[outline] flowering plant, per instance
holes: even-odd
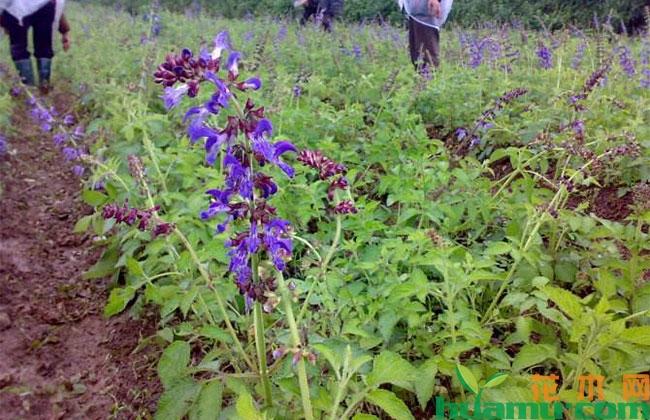
[[[211,202],[199,215],[202,220],[220,219],[215,233],[229,233],[231,238],[226,241],[229,259],[228,269],[245,300],[247,310],[253,309],[254,313],[259,372],[268,406],[272,404],[271,385],[268,376],[262,310],[272,308],[276,289],[280,289],[292,338],[294,362],[297,366],[305,418],[313,418],[304,359],[314,362],[315,356],[305,349],[298,332],[291,305],[291,298],[282,275],[293,252],[292,229],[289,221],[278,217],[276,208],[272,206],[271,199],[280,189],[272,173],[275,166],[284,177],[293,178],[296,170],[285,160],[288,155],[298,154],[298,161],[317,170],[322,180],[329,180],[328,198],[332,203],[332,212],[339,216],[358,212],[351,199],[337,200],[334,193],[338,190],[347,190],[346,167],[326,157],[319,151],[299,151],[289,140],[273,140],[273,124],[266,118],[264,107],[257,107],[250,97],[243,101],[238,94],[261,89],[262,81],[256,77],[240,80],[239,65],[242,55],[232,49],[228,32],[222,32],[215,38],[212,52],[202,50],[198,58],[187,48],[178,55],[169,55],[155,74],[155,81],[165,87],[163,99],[168,110],[177,107],[184,97],[196,98],[202,84],[209,85],[213,90],[208,100],[187,110],[184,119],[188,126],[187,133],[192,145],[202,140],[205,151],[205,163],[211,167],[220,162],[218,169],[225,174],[225,182],[221,188],[206,190]],[[212,122],[219,116],[225,123],[220,127]],[[278,271],[273,275],[262,266],[272,266]],[[287,351],[275,351],[279,358]]]

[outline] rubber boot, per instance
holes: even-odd
[[[50,89],[50,84],[51,70],[52,60],[47,58],[37,58],[37,65],[39,77],[39,88],[42,94],[47,94]]]
[[[32,61],[31,59],[24,59],[22,60],[17,60],[14,62],[17,70],[21,79],[24,84],[33,86],[35,84],[33,68]]]

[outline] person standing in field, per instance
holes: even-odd
[[[50,83],[52,60],[54,55],[53,48],[53,39],[54,29],[58,29],[62,36],[62,44],[65,51],[69,50],[70,44],[69,32],[70,27],[63,13],[65,0],[0,0],[0,23],[9,37],[11,56],[22,81],[28,85],[36,85],[31,57],[28,47],[28,32],[31,27],[33,31],[34,58],[36,58],[39,80],[39,86],[42,93],[48,93]]]
[[[398,0],[401,9],[405,12],[408,17],[409,45],[411,60],[416,67],[426,65],[430,67],[437,67],[439,64],[439,37],[440,29],[446,21],[453,4],[453,0]]]
[[[333,25],[333,21],[342,13],[344,5],[343,0],[296,0],[293,5],[296,7],[304,6],[304,11],[300,22],[303,27],[312,16],[321,16],[323,29],[328,32],[331,32]]]

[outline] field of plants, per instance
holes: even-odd
[[[102,310],[91,323],[79,321],[69,340],[102,331],[106,322],[121,323],[104,334],[109,342],[129,340],[129,351],[111,352],[108,359],[146,357],[128,394],[107,390],[121,380],[92,382],[89,372],[44,397],[41,414],[28,416],[29,384],[0,374],[0,407],[19,418],[51,418],[54,405],[67,418],[248,419],[408,419],[443,418],[436,397],[458,402],[495,402],[536,401],[530,378],[555,374],[559,400],[574,404],[584,375],[603,376],[606,402],[630,401],[621,381],[626,374],[650,375],[650,35],[618,35],[606,19],[596,19],[590,27],[532,31],[518,25],[487,24],[468,30],[449,26],[441,34],[441,67],[415,71],[409,60],[405,30],[397,25],[340,23],[330,35],[311,24],[271,18],[218,19],[153,9],[135,16],[113,8],[72,2],[67,9],[73,28],[73,48],[55,57],[55,92],[43,98],[15,83],[5,36],[0,41],[0,217],[0,282],[21,281],[21,269],[6,256],[21,245],[7,240],[25,225],[34,229],[24,236],[51,250],[65,236],[87,254],[64,254],[65,275],[55,265],[36,276],[27,291],[0,297],[0,315],[18,304],[5,296],[35,295],[43,307],[55,308],[64,292],[68,308],[83,300]],[[82,415],[64,401],[110,395],[109,404]],[[55,340],[42,339],[11,358],[17,365],[66,337]],[[47,298],[37,292],[62,276],[71,281]],[[45,251],[25,264],[48,267],[53,257]],[[60,205],[65,195],[81,198],[84,203]],[[83,340],[74,351],[105,344]],[[93,371],[85,356],[71,364]],[[568,407],[558,418],[578,418]],[[74,287],[91,288],[87,293],[68,293]],[[0,338],[8,327],[0,316]],[[59,318],[50,325],[69,325]],[[21,166],[21,176],[8,176]]]

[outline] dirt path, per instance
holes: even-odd
[[[80,276],[98,258],[98,251],[92,248],[92,238],[72,233],[75,221],[92,211],[79,200],[80,183],[51,141],[32,122],[24,108],[13,115],[15,125],[21,128],[21,138],[9,138],[9,155],[0,156],[0,419],[80,419],[133,418],[153,410],[159,388],[155,373],[156,350],[151,348],[144,351],[136,349],[141,339],[156,332],[155,320],[134,321],[125,316],[107,320],[101,314],[106,297],[106,281],[85,281]]]

